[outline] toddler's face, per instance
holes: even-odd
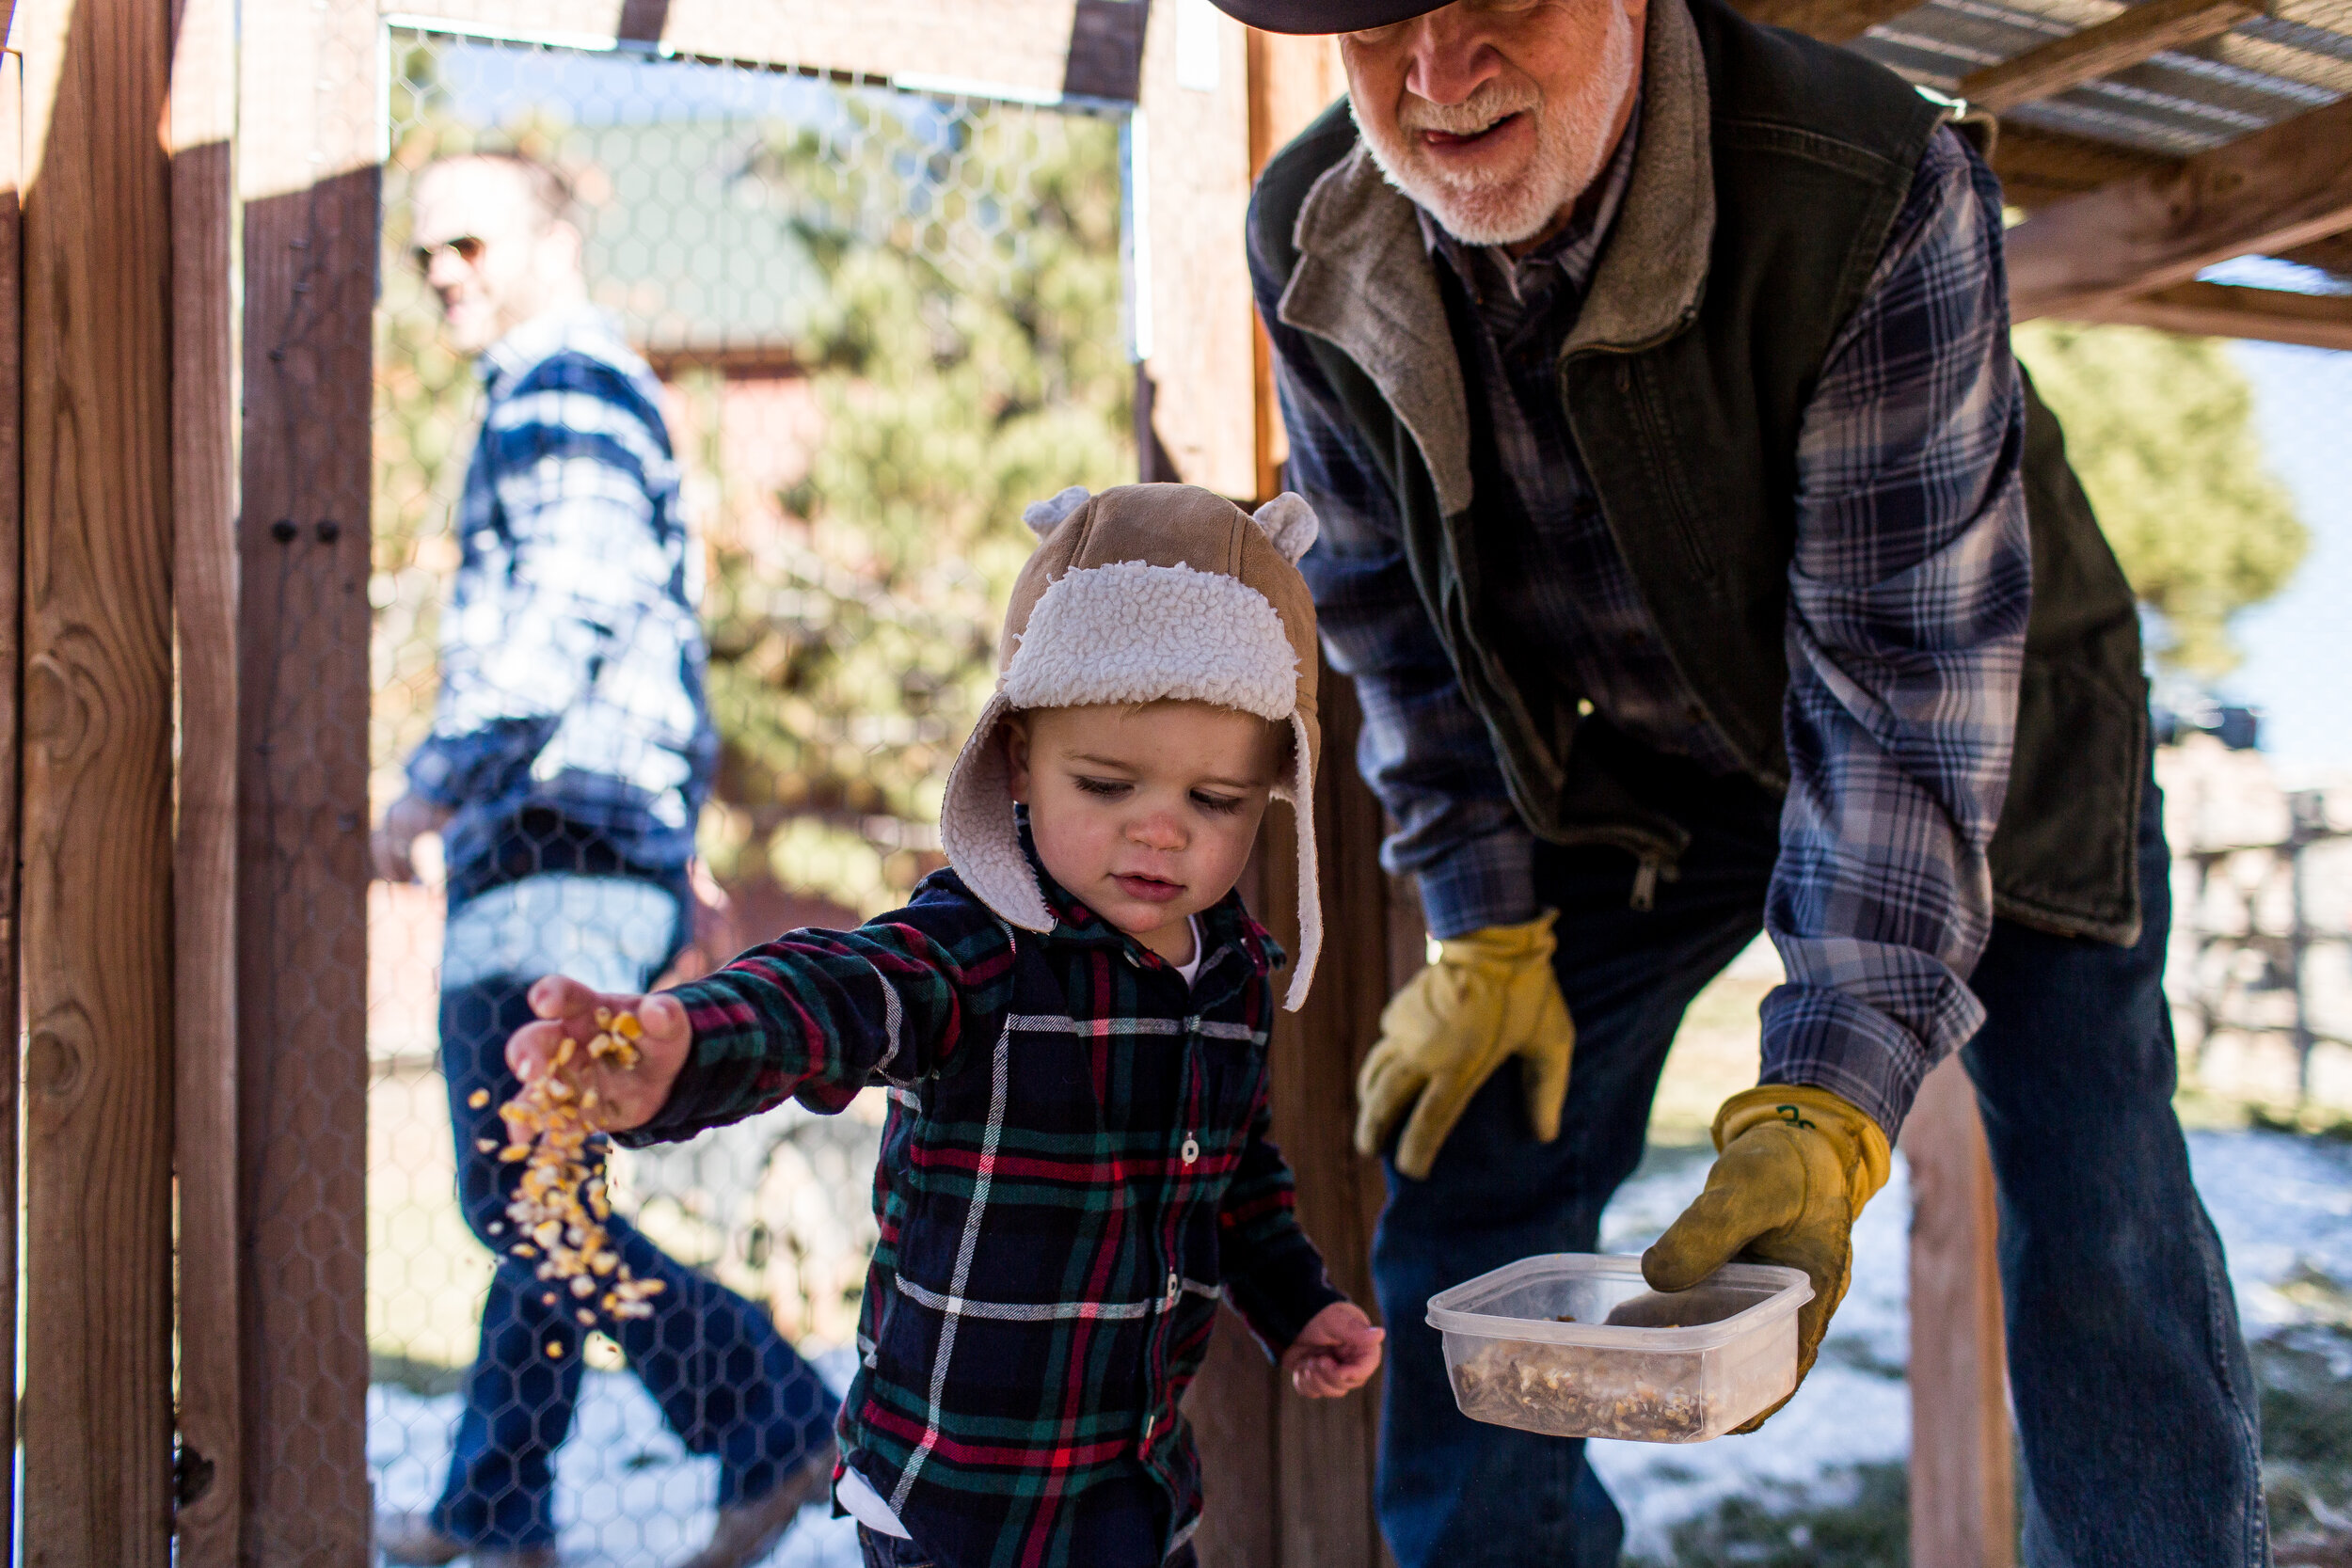
[[[1057,880],[1097,913],[1174,963],[1192,958],[1187,917],[1216,903],[1232,887],[1249,855],[1280,761],[1280,730],[1267,720],[1206,704],[1170,701],[1136,708],[1114,705],[1032,710],[1009,717],[1005,733],[1015,800],[1025,803],[1040,859]]]

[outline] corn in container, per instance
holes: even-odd
[[[1729,1264],[1689,1291],[1651,1292],[1642,1277],[1639,1258],[1560,1253],[1525,1259],[1438,1293],[1429,1300],[1426,1322],[1442,1334],[1445,1359],[1459,1408],[1473,1419],[1553,1435],[1681,1443],[1718,1437],[1785,1397],[1796,1385],[1797,1309],[1813,1295],[1805,1275],[1796,1269],[1758,1264]]]

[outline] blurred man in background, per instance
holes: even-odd
[[[439,1024],[466,1222],[498,1257],[445,1491],[430,1513],[381,1519],[377,1542],[391,1563],[440,1565],[467,1554],[476,1568],[549,1568],[556,1561],[552,1460],[571,1423],[582,1369],[579,1302],[551,1294],[505,1232],[505,1210],[522,1165],[501,1164],[500,1107],[518,1087],[503,1062],[503,1042],[532,1016],[525,996],[533,980],[561,971],[605,991],[645,990],[689,939],[693,834],[718,752],[705,700],[697,561],[678,503],[678,474],[649,369],[587,299],[570,190],[555,170],[517,155],[464,155],[429,166],[416,182],[413,257],[440,302],[450,345],[479,356],[486,404],[455,522],[463,554],[442,625],[439,697],[431,734],[407,761],[408,790],[387,809],[373,843],[379,876],[412,882],[414,840],[441,833],[449,898]],[[628,1269],[664,1283],[650,1319],[599,1322],[691,1451],[720,1459],[719,1527],[689,1568],[730,1568],[760,1560],[830,1481],[834,1401],[758,1307],[671,1259],[616,1215],[609,1229]]]

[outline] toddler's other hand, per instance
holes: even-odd
[[[1312,1398],[1329,1398],[1346,1394],[1364,1384],[1379,1366],[1385,1330],[1372,1325],[1366,1314],[1353,1303],[1342,1301],[1323,1308],[1281,1356],[1279,1364],[1299,1394]]]
[[[580,1087],[596,1091],[594,1121],[600,1130],[624,1131],[644,1125],[662,1107],[691,1045],[691,1030],[682,1006],[670,994],[634,995],[599,993],[571,979],[551,975],[535,982],[529,993],[530,1005],[542,1022],[526,1024],[511,1037],[504,1052],[509,1069],[527,1084],[548,1074],[565,1037],[577,1042],[570,1070]],[[588,1059],[588,1044],[601,1031],[595,1014],[600,1006],[612,1014],[635,1013],[643,1032],[634,1043],[642,1055],[631,1069]]]

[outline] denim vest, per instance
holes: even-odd
[[[1785,602],[1794,538],[1795,456],[1803,416],[1835,334],[1860,301],[1929,139],[1947,116],[1897,76],[1850,52],[1742,20],[1720,0],[1652,0],[1639,144],[1629,193],[1557,371],[1565,410],[1613,535],[1679,667],[1756,783],[1784,789]],[[1537,835],[1558,843],[1609,843],[1671,863],[1688,832],[1642,797],[1630,744],[1604,725],[1580,725],[1577,692],[1494,631],[1482,615],[1478,531],[1508,524],[1509,491],[1476,435],[1457,334],[1410,208],[1367,163],[1343,103],[1276,156],[1259,183],[1248,221],[1252,252],[1288,283],[1280,304],[1371,448],[1386,456],[1410,570],[1469,702],[1486,721],[1518,812]],[[2139,930],[2135,828],[2147,752],[2146,689],[2134,597],[2065,459],[2061,433],[2028,384],[2025,466],[2034,584],[2011,783],[1990,856],[1998,914],[2044,929],[2127,943]]]

